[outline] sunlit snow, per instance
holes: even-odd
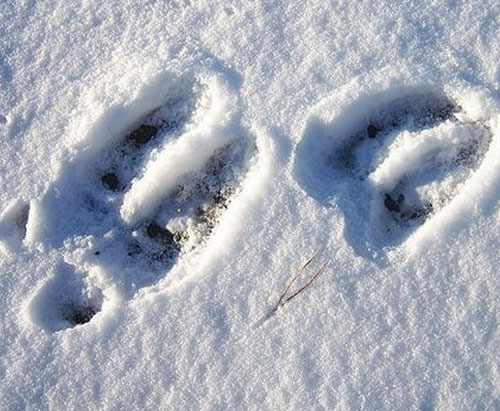
[[[500,10],[495,0],[413,1],[192,1],[2,1],[0,9],[0,409],[303,410],[500,410],[500,341],[498,332],[500,244]]]

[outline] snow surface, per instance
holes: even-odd
[[[174,409],[179,410],[500,409],[500,340],[498,331],[500,244],[500,17],[496,0],[286,2],[259,0],[250,2],[113,0],[105,2],[3,0],[0,5],[0,395],[0,409]],[[276,304],[294,274],[315,251],[317,255],[299,280],[298,288],[324,261],[330,264],[311,286],[274,312]],[[155,128],[155,138],[143,144],[132,139],[142,125]]]

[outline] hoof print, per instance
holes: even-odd
[[[479,167],[489,149],[493,134],[487,122],[475,119],[454,99],[439,91],[418,92],[409,91],[391,99],[384,95],[371,101],[354,102],[344,108],[344,119],[341,114],[334,121],[328,120],[329,115],[319,111],[319,116],[309,123],[302,141],[298,148],[296,170],[304,185],[311,194],[329,203],[334,202],[344,211],[346,218],[346,239],[363,255],[371,255],[372,251],[398,245],[434,215],[438,213],[457,196],[462,188]]]
[[[238,192],[255,152],[253,138],[234,120],[239,118],[235,95],[220,76],[181,79],[171,86],[161,105],[140,116],[105,145],[94,151],[88,148],[64,167],[60,179],[53,183],[41,201],[45,221],[40,236],[54,247],[85,247],[81,254],[105,270],[125,298],[131,298],[141,288],[155,283],[165,276],[184,254],[205,244],[232,199]],[[65,307],[66,314],[60,317],[70,323],[79,323],[85,321],[98,311],[95,306],[76,299],[70,304],[60,304],[60,312]]]

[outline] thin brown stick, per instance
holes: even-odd
[[[301,267],[296,274],[289,283],[284,291],[281,295],[279,300],[276,306],[275,310],[284,303],[283,300],[288,291],[301,274],[303,273],[309,264],[313,261],[316,256],[318,252],[318,250],[316,250],[313,254]]]
[[[272,313],[276,312],[279,308],[297,296],[301,293],[312,284],[312,282],[318,278],[325,270],[329,263],[326,259],[313,273],[309,278],[304,285],[293,292],[287,298],[287,295],[292,286],[300,276],[304,273],[306,269],[316,257],[318,251],[315,251],[313,255],[304,263],[285,288],[272,312]]]
[[[283,305],[291,300],[298,295],[308,287],[309,287],[316,278],[325,270],[329,263],[329,261],[324,261],[322,265],[318,268],[305,284],[305,285],[300,288],[297,290],[282,303],[281,305]]]

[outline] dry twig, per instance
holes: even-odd
[[[313,281],[319,277],[324,271],[330,262],[326,259],[313,273],[309,278],[304,285],[293,292],[287,297],[287,294],[291,287],[301,275],[305,272],[306,268],[310,265],[317,255],[318,251],[315,251],[311,257],[302,265],[298,271],[291,280],[286,287],[284,291],[281,295],[273,311],[274,313],[281,307],[304,291],[307,288],[311,285]]]

